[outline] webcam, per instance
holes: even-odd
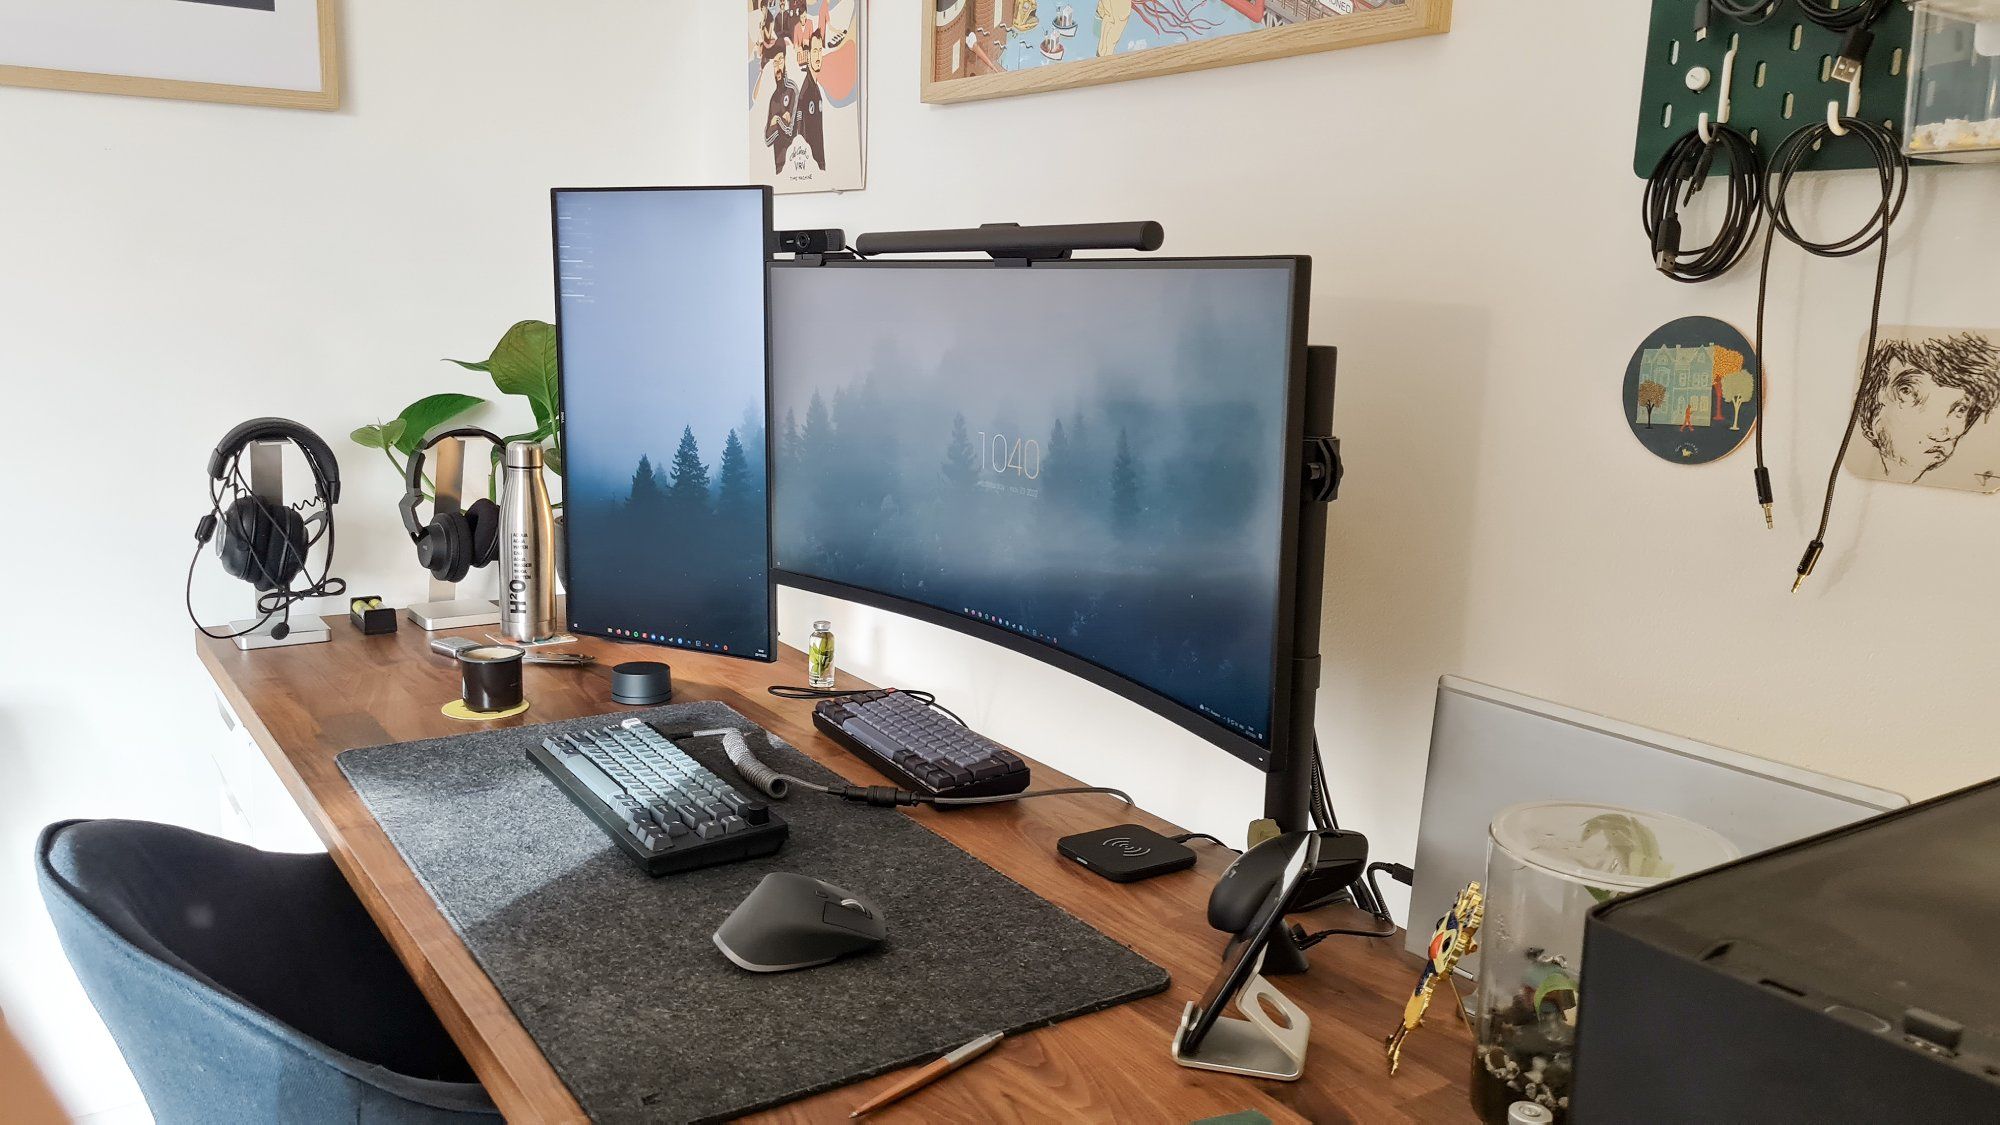
[[[1115,882],[1127,883],[1188,868],[1195,863],[1195,853],[1184,845],[1136,824],[1124,824],[1065,837],[1058,841],[1059,853],[1105,878]]]
[[[846,242],[844,231],[837,229],[793,229],[774,231],[773,240],[775,252],[803,255],[816,254],[830,254],[844,249]]]

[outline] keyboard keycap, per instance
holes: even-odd
[[[573,776],[584,783],[591,792],[609,804],[624,797],[624,790],[595,764],[581,755],[572,755],[562,759],[561,764]]]

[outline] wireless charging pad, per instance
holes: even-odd
[[[1189,868],[1195,863],[1195,853],[1184,845],[1136,824],[1126,824],[1065,837],[1058,841],[1058,852],[1110,881],[1127,883]]]

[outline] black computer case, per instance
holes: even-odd
[[[1599,906],[1587,918],[1571,1120],[1585,1124],[1638,1122],[2000,1122],[2000,779],[1763,853]]]

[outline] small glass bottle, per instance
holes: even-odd
[[[821,690],[832,689],[835,685],[835,637],[827,620],[816,620],[814,624],[807,651],[808,659],[808,687]]]

